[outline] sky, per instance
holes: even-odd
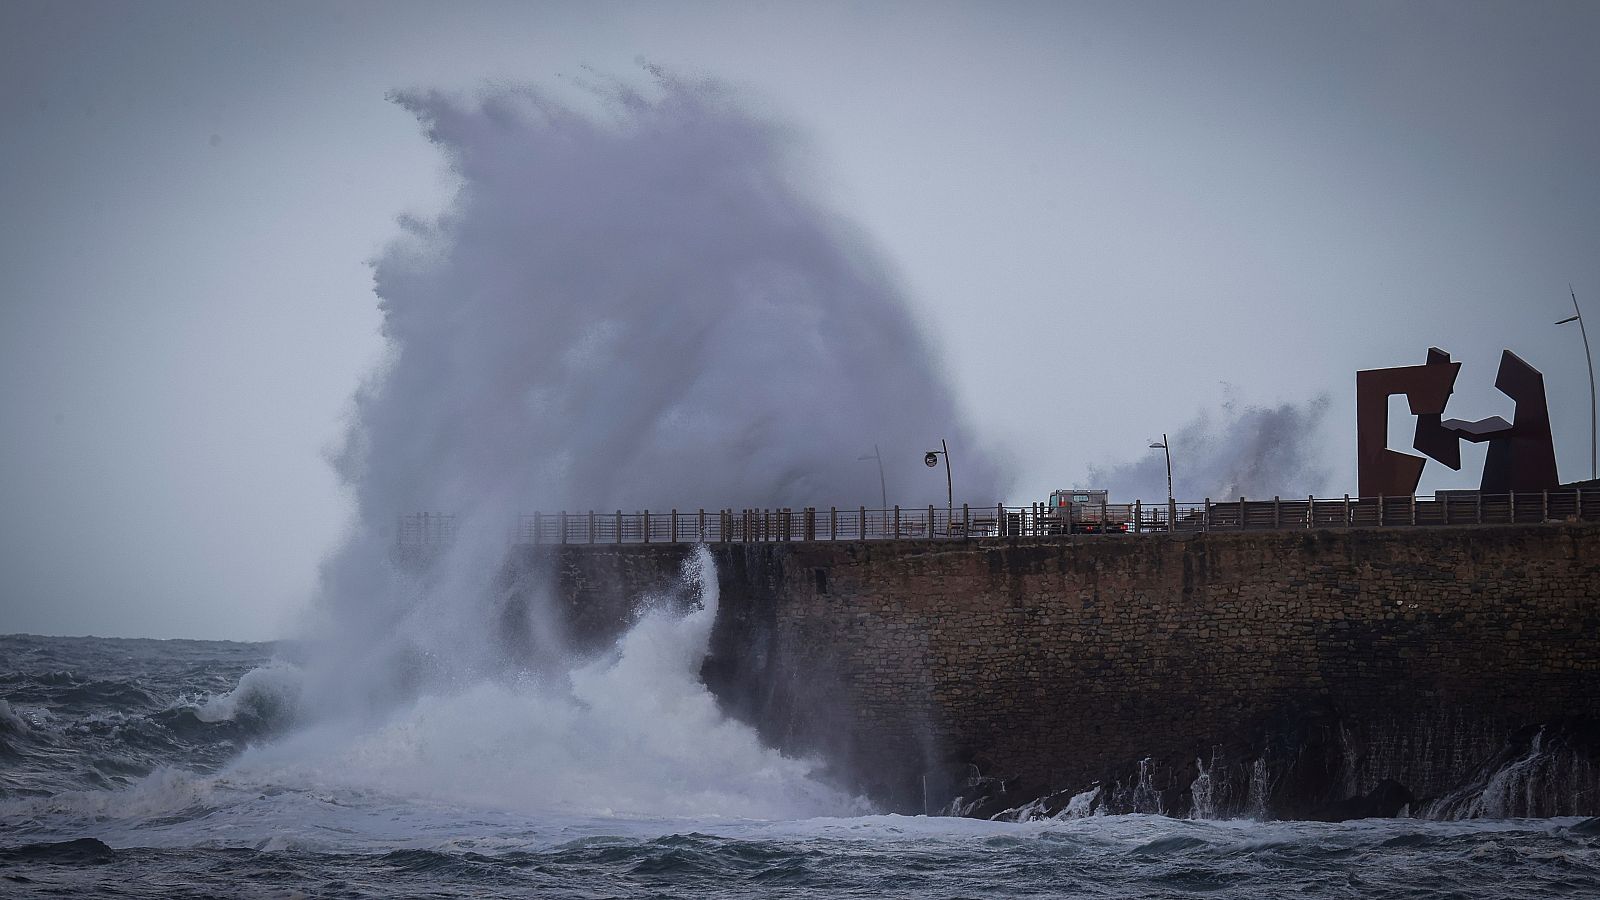
[[[1324,465],[1287,493],[1354,491],[1354,371],[1421,361],[1434,344],[1464,363],[1449,416],[1510,415],[1510,403],[1491,387],[1501,348],[1511,348],[1546,374],[1562,479],[1589,477],[1588,375],[1567,296],[1600,310],[1600,6],[1590,3],[277,3],[273,4],[8,2],[0,11],[0,543],[0,632],[259,639],[283,635],[316,590],[318,565],[351,523],[351,501],[331,467],[357,389],[385,356],[370,263],[402,233],[402,218],[436,216],[452,196],[452,173],[394,91],[476,92],[520,83],[579,94],[586,83],[648,79],[644,66],[730,82],[749,106],[793,129],[817,200],[860,228],[890,264],[975,434],[1014,470],[1013,505],[1150,453],[1148,442],[1231,407],[1324,405],[1313,439]],[[1421,490],[1475,486],[1483,452],[1468,450],[1461,473],[1430,464]],[[885,461],[889,479],[927,477],[919,459]],[[1184,446],[1173,440],[1175,494],[1186,499]]]

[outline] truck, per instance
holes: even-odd
[[[1089,489],[1053,490],[1041,513],[1041,524],[1046,532],[1052,534],[1081,533],[1095,534],[1104,533],[1128,533],[1136,512],[1131,504],[1115,504],[1108,502],[1108,491]]]

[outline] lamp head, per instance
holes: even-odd
[[[938,464],[938,452],[930,451],[925,454],[924,461],[925,465],[929,467],[936,467]]]

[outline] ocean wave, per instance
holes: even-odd
[[[9,702],[4,699],[0,699],[0,735],[7,734],[25,734],[31,730],[27,722],[13,710]]]
[[[262,731],[278,730],[293,724],[300,716],[301,702],[304,686],[304,675],[299,666],[277,660],[247,672],[233,689],[223,694],[211,696],[194,706],[194,716],[202,723],[235,722],[256,727]]]

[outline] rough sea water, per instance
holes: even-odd
[[[718,772],[670,756],[675,740],[705,749],[699,734],[665,737],[631,764],[650,767],[636,783],[600,759],[590,769],[622,784],[570,783],[572,760],[558,758],[562,729],[593,732],[566,746],[646,741],[637,731],[584,719],[583,705],[624,702],[610,690],[645,690],[673,664],[691,663],[702,610],[683,619],[668,613],[635,627],[632,646],[592,670],[587,702],[541,707],[535,686],[486,692],[480,687],[424,701],[350,745],[312,742],[282,718],[291,714],[293,658],[305,648],[260,644],[0,636],[0,896],[491,897],[928,896],[1491,898],[1600,896],[1600,821],[1575,819],[1435,821],[1400,819],[1323,823],[1182,820],[1148,815],[1069,817],[1020,823],[876,814],[806,778],[806,765],[748,745],[712,750]],[[736,746],[750,733],[704,709],[693,724]],[[497,715],[502,722],[471,726],[473,749],[451,741],[463,718]],[[681,676],[663,691],[690,705],[709,698]]]

